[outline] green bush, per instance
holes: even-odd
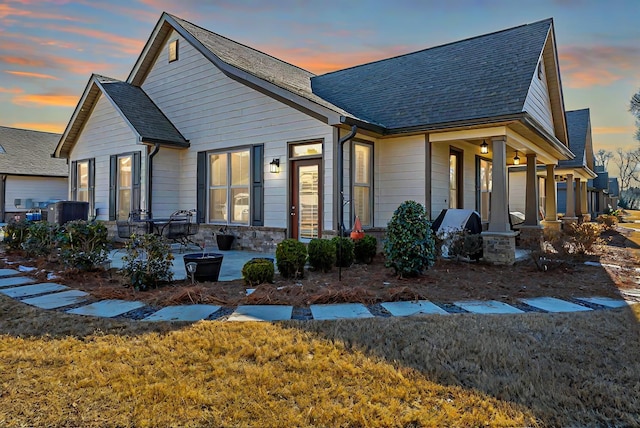
[[[11,220],[4,228],[4,242],[9,250],[19,250],[23,248],[22,245],[26,240],[28,236],[28,229],[31,223],[25,220],[27,219],[21,219],[19,220]]]
[[[58,240],[59,226],[45,221],[39,221],[29,224],[27,232],[27,236],[22,245],[27,255],[33,257],[48,256],[54,253],[56,249]]]
[[[384,244],[384,252],[386,260],[385,266],[393,268],[399,277],[409,277],[418,275],[434,264],[437,255],[435,241],[431,227],[431,223],[423,206],[414,201],[404,201],[395,211],[387,226],[387,234]]]
[[[335,245],[336,249],[336,267],[349,267],[353,264],[355,256],[354,255],[354,243],[352,239],[348,237],[334,237],[332,240]]]
[[[276,264],[281,276],[284,278],[304,278],[304,268],[307,257],[307,249],[304,244],[295,239],[285,239],[276,246]]]
[[[90,270],[104,263],[108,258],[109,243],[108,236],[108,230],[102,222],[89,222],[82,220],[75,220],[66,223],[63,227],[59,229],[58,238],[58,244],[60,248],[60,259],[66,266],[76,268],[82,270]]]
[[[121,273],[130,279],[132,286],[137,290],[146,290],[150,287],[156,288],[162,281],[170,281],[174,278],[171,270],[172,264],[173,256],[170,252],[171,247],[169,242],[164,237],[150,234],[144,235],[132,235],[132,239],[127,242],[125,248],[126,253],[122,258],[124,263]]]
[[[275,268],[272,260],[263,258],[255,258],[245,263],[242,269],[242,275],[246,284],[254,286],[265,283],[272,283],[274,279]]]
[[[354,241],[354,251],[355,259],[357,263],[363,263],[370,264],[375,256],[377,251],[377,240],[374,236],[366,235],[362,238]]]
[[[309,263],[314,270],[325,272],[330,272],[336,261],[336,250],[335,243],[330,240],[324,239],[312,239],[308,245]]]

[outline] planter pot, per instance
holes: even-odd
[[[216,234],[216,239],[218,247],[219,250],[224,251],[230,250],[233,243],[235,237],[234,235]]]
[[[195,280],[200,281],[210,281],[214,282],[218,281],[221,266],[223,259],[223,255],[218,253],[194,253],[190,254],[185,254],[184,257],[185,270],[188,276],[190,275],[187,268],[187,263],[193,262],[197,264],[194,276]]]

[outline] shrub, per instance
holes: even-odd
[[[366,235],[362,238],[354,241],[354,254],[356,262],[370,264],[375,256],[377,251],[377,240],[374,236]]]
[[[610,230],[614,228],[619,221],[619,217],[615,215],[611,215],[603,214],[599,215],[596,219],[597,223],[602,224],[606,230]]]
[[[352,239],[348,237],[333,237],[332,240],[336,248],[336,267],[349,267],[353,264],[355,256],[354,253],[354,243]]]
[[[596,223],[586,222],[581,224],[569,223],[565,225],[566,235],[570,238],[570,242],[573,252],[577,254],[585,254],[588,252],[592,252],[595,245],[600,245],[604,243],[600,236],[604,227]]]
[[[468,258],[478,261],[482,255],[483,245],[481,234],[471,234],[467,229],[463,229],[456,232],[452,238],[448,251],[449,256]]]
[[[38,221],[28,225],[27,236],[22,245],[27,255],[34,257],[48,256],[55,252],[57,244],[59,229],[58,225],[49,223],[45,221]]]
[[[67,266],[76,268],[82,270],[90,270],[104,263],[108,257],[109,242],[108,237],[108,230],[102,222],[89,222],[82,220],[75,220],[66,223],[59,231],[58,236],[58,244],[60,247],[60,259]]]
[[[242,269],[242,275],[245,283],[252,286],[267,283],[272,283],[274,279],[274,264],[272,260],[264,258],[255,258],[245,263]]]
[[[300,278],[304,277],[304,268],[307,257],[307,249],[304,244],[295,239],[285,239],[276,246],[276,261],[277,267],[283,278]]]
[[[333,241],[325,239],[312,239],[308,245],[309,262],[312,268],[324,272],[329,272],[336,262],[336,247]]]
[[[4,242],[9,250],[19,250],[23,248],[22,245],[28,237],[28,229],[31,223],[25,220],[27,219],[21,219],[19,220],[11,220],[4,228]]]
[[[123,267],[120,272],[130,279],[132,286],[137,290],[146,290],[150,287],[156,288],[162,281],[170,281],[174,278],[171,270],[172,264],[173,256],[170,252],[170,243],[163,237],[146,233],[145,235],[132,235],[132,239],[127,242],[125,248],[126,253],[123,257]]]
[[[385,265],[394,269],[396,274],[402,278],[420,275],[423,270],[433,265],[436,258],[436,247],[431,225],[424,207],[415,201],[404,201],[395,211],[387,226],[387,234],[384,244],[384,252],[386,259]]]

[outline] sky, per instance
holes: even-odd
[[[267,1],[249,0],[111,0],[107,1],[25,0],[0,0],[0,125],[62,133],[92,73],[125,80],[164,10],[207,29],[318,74],[431,47],[553,17],[566,110],[590,108],[594,151],[636,148],[640,143],[633,138],[636,123],[628,110],[631,96],[640,90],[640,0],[452,0],[320,1],[290,0]]]

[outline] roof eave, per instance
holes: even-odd
[[[141,137],[140,142],[146,144],[154,145],[158,144],[163,147],[172,148],[190,148],[190,142],[186,140],[184,142],[159,139],[155,138],[147,137]]]
[[[560,159],[567,160],[574,159],[575,157],[574,153],[563,143],[556,137],[543,128],[529,113],[523,111],[521,121],[541,137],[548,142],[552,150],[556,151]]]

